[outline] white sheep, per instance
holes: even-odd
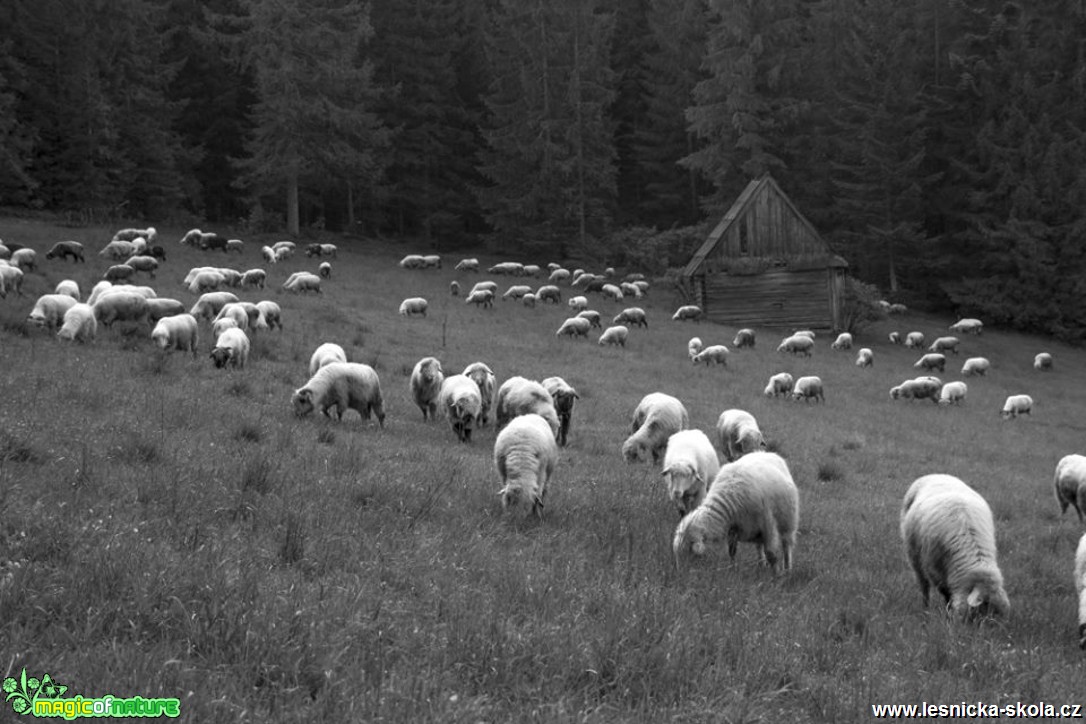
[[[1031,414],[1033,399],[1028,395],[1021,394],[1008,396],[1001,411],[1001,415],[1002,419],[1015,418],[1020,415],[1027,414]]]
[[[315,374],[317,370],[326,365],[335,362],[348,362],[345,350],[340,345],[333,343],[323,343],[314,350],[311,356],[308,369],[309,374],[311,377]]]
[[[537,299],[536,294],[529,292],[522,297],[522,302],[525,307],[531,308],[535,308]]]
[[[538,414],[530,413],[515,418],[497,436],[494,449],[494,461],[502,483],[500,493],[503,510],[516,512],[521,518],[534,514],[541,518],[547,484],[553,475],[558,461],[558,449],[548,422]]]
[[[907,334],[905,339],[904,346],[908,348],[919,348],[923,346],[925,341],[925,338],[924,334],[918,331],[912,331]]]
[[[237,370],[246,367],[250,351],[250,343],[247,335],[243,330],[236,328],[230,328],[223,331],[216,340],[215,346],[212,350],[210,356],[216,368],[222,368],[228,364]]]
[[[938,402],[941,405],[959,404],[966,398],[968,390],[966,383],[961,381],[952,381],[944,384],[941,389]]]
[[[269,246],[264,245],[261,250],[262,259],[267,263],[274,264],[278,262],[278,259],[275,251]]]
[[[780,395],[790,395],[794,387],[794,379],[792,375],[786,372],[781,372],[771,376],[764,392],[765,397],[776,397]]]
[[[719,450],[723,453],[725,460],[730,462],[752,452],[766,449],[766,443],[762,432],[754,416],[745,410],[737,409],[728,409],[721,413],[716,423],[716,442]]]
[[[451,296],[460,296],[461,288],[459,282],[455,280],[450,281],[450,290]]]
[[[906,305],[899,303],[894,303],[889,306],[888,313],[891,314],[902,314],[907,313],[908,309]]]
[[[648,327],[647,317],[645,311],[639,307],[631,307],[625,309],[613,318],[612,324],[623,324],[634,325],[646,328]]]
[[[619,288],[623,295],[639,299],[643,298],[644,294],[638,286],[632,283],[626,282],[619,283]]]
[[[614,301],[622,301],[624,298],[624,294],[618,286],[613,284],[605,284],[601,287],[600,291],[603,296]]]
[[[80,298],[80,291],[77,281],[66,279],[58,283],[54,291],[55,294],[61,294],[69,296],[78,301]]]
[[[936,377],[926,376],[906,381],[890,390],[890,399],[929,399],[934,403],[938,404],[943,381]]]
[[[1053,367],[1053,358],[1051,354],[1046,352],[1041,352],[1035,356],[1033,364],[1034,369],[1041,371],[1050,371]]]
[[[629,282],[632,284],[641,292],[642,296],[646,295],[650,287],[650,283],[646,280],[642,279],[636,279]],[[627,279],[630,275],[627,275]]]
[[[538,301],[543,302],[550,302],[556,304],[561,304],[561,293],[559,287],[551,284],[541,286],[536,290],[535,295]]]
[[[573,317],[565,320],[557,331],[555,336],[568,336],[572,338],[579,337],[587,337],[592,325],[589,320],[581,317]]]
[[[77,303],[76,299],[64,294],[48,294],[40,296],[28,317],[28,322],[39,327],[43,327],[51,331],[56,330],[62,323],[66,312]]]
[[[293,293],[299,293],[312,291],[319,294],[322,293],[321,288],[321,281],[320,277],[310,272],[296,272],[290,276],[282,286],[287,291]]]
[[[496,282],[490,280],[486,280],[475,283],[472,288],[470,293],[485,290],[490,292],[494,295],[496,295],[498,286]]]
[[[188,286],[190,292],[196,294],[201,294],[217,290],[226,284],[226,277],[217,271],[201,271],[193,277]],[[118,267],[111,267],[112,270]]]
[[[553,398],[541,383],[518,376],[514,376],[506,380],[498,389],[495,400],[495,410],[498,428],[502,428],[517,416],[533,413],[540,415],[550,425],[553,437],[557,438],[559,434],[560,424]]]
[[[275,261],[279,262],[289,258],[293,256],[294,250],[290,248],[286,247],[281,247],[274,250],[275,257]]]
[[[239,301],[238,297],[234,294],[230,292],[209,292],[200,296],[197,301],[188,312],[198,319],[205,319],[209,320],[213,319],[226,304]]]
[[[932,342],[928,349],[931,352],[940,353],[949,351],[956,355],[958,354],[958,346],[961,344],[959,338],[951,336],[939,337]]]
[[[523,275],[523,264],[515,262],[503,262],[490,267],[487,271],[491,274],[521,276]]]
[[[134,256],[126,260],[124,264],[131,267],[136,270],[148,273],[151,278],[154,278],[159,265],[158,260],[151,256],[142,255],[144,256]]]
[[[515,301],[520,299],[526,295],[532,292],[531,287],[526,285],[513,285],[506,290],[502,296],[502,300],[512,299]]]
[[[782,341],[777,348],[777,352],[787,352],[796,355],[802,354],[807,357],[811,357],[811,352],[814,347],[814,340],[806,335],[793,334]]]
[[[262,322],[257,325],[261,328],[266,327],[270,329],[278,327],[281,332],[283,328],[281,317],[281,308],[276,302],[264,300],[256,303]]]
[[[571,425],[571,420],[576,400],[580,398],[578,392],[562,378],[557,376],[553,376],[542,380],[541,384],[551,396],[559,421],[559,429],[557,439],[559,446],[566,447],[568,440],[568,435]]]
[[[57,337],[64,340],[83,342],[93,341],[97,332],[97,321],[95,317],[94,310],[89,304],[77,303],[65,312],[61,329],[57,333]]]
[[[193,246],[197,246],[203,236],[203,232],[199,228],[194,228],[184,234],[179,243],[182,245]]]
[[[578,312],[587,309],[589,305],[586,296],[574,296],[568,300],[567,305],[573,310]]]
[[[460,442],[470,442],[472,431],[481,417],[482,401],[478,385],[470,378],[462,374],[446,377],[442,383],[440,395],[440,405]]]
[[[615,325],[607,328],[599,337],[598,342],[599,346],[608,345],[625,347],[628,336],[628,328],[623,325]]]
[[[251,287],[264,289],[266,284],[266,272],[262,269],[251,269],[244,272],[240,280],[239,286],[244,287]]]
[[[571,277],[570,271],[564,268],[558,268],[553,270],[552,270],[548,278],[548,282],[552,284],[558,284],[564,282],[569,281]]]
[[[776,454],[768,452],[753,452],[721,467],[701,504],[680,521],[673,539],[673,550],[677,560],[688,554],[699,556],[706,554],[708,543],[726,539],[730,558],[734,560],[739,542],[752,542],[759,546],[762,558],[776,575],[791,569],[800,514],[798,491],[786,462]]]
[[[409,388],[415,403],[421,410],[424,420],[431,419],[436,419],[437,410],[444,376],[440,361],[434,357],[426,357],[419,360],[414,367],[409,382]]]
[[[733,345],[736,349],[751,348],[755,347],[756,338],[754,330],[749,328],[745,328],[738,330],[733,341]]]
[[[227,239],[224,251],[228,253],[232,252],[240,254],[244,252],[244,241],[239,239]]]
[[[602,319],[600,313],[594,310],[583,310],[577,313],[576,317],[587,319],[590,323],[590,327],[594,327],[602,329]]]
[[[157,230],[153,227],[147,227],[146,229],[130,228],[125,228],[118,231],[114,234],[113,239],[118,240],[131,241],[141,237],[148,241],[153,241],[157,236]]]
[[[689,416],[685,407],[677,398],[663,393],[655,392],[644,396],[637,406],[632,417],[631,434],[622,444],[622,455],[627,462],[635,462],[646,458],[650,453],[653,463],[657,463],[666,448],[667,442],[671,435],[689,427]]]
[[[858,352],[857,357],[855,361],[855,365],[862,368],[873,367],[873,351],[869,348],[861,348]]]
[[[237,322],[232,318],[217,318],[211,323],[212,339],[218,339],[225,330],[232,328],[238,329]]]
[[[335,408],[338,420],[342,421],[343,415],[349,409],[357,411],[364,420],[369,420],[372,412],[382,428],[385,415],[379,377],[373,368],[362,363],[334,362],[318,369],[306,384],[294,392],[291,400],[294,413],[299,417],[307,415],[318,409],[328,418],[330,409]]]
[[[937,370],[941,372],[945,372],[946,358],[943,354],[937,353],[926,353],[918,360],[913,365],[913,367],[927,371]]]
[[[102,278],[107,281],[114,282],[126,281],[132,278],[135,274],[136,270],[126,264],[112,265],[105,271]]]
[[[825,402],[823,384],[820,378],[816,376],[804,376],[796,379],[792,394],[793,400],[803,399],[805,403],[813,399],[817,401]]]
[[[250,318],[245,308],[239,303],[232,302],[224,305],[213,319],[212,323],[225,319],[230,319],[234,321],[234,326],[239,329],[248,331],[250,327]]]
[[[440,255],[434,254],[422,256],[422,268],[442,268],[442,260]]]
[[[812,340],[812,341],[816,339],[816,335],[814,331],[809,329],[804,329],[800,330],[797,330],[792,333],[792,336],[802,336],[807,337]]]
[[[720,463],[712,443],[704,432],[694,429],[678,431],[668,438],[661,474],[667,486],[668,497],[677,508],[680,518],[699,506],[703,501],[709,484],[715,479],[720,467]]]
[[[193,316],[185,313],[177,315],[164,317],[158,320],[153,329],[151,335],[153,341],[159,349],[164,350],[172,349],[180,351],[188,351],[196,357],[199,338],[197,319]]]
[[[493,307],[494,292],[488,289],[478,289],[470,292],[465,300],[465,304],[475,304],[476,306]]]
[[[114,288],[103,294],[96,300],[93,306],[98,323],[110,327],[115,321],[130,321],[141,322],[146,321],[149,311],[146,297],[137,292]]]
[[[958,333],[967,333],[976,335],[980,335],[983,330],[983,324],[979,319],[971,318],[963,318],[949,326],[949,330]]]
[[[900,530],[907,557],[920,585],[925,607],[929,604],[931,587],[943,594],[949,607],[958,618],[963,620],[986,614],[1007,615],[1010,608],[997,560],[995,529],[991,510],[982,496],[958,478],[943,473],[921,476],[911,484],[904,496],[900,521]]]
[[[0,298],[5,298],[9,292],[15,292],[17,295],[22,296],[22,286],[24,275],[22,271],[16,267],[5,264],[0,264]]]
[[[1054,485],[1056,498],[1061,510],[1061,516],[1065,513],[1069,505],[1075,509],[1081,523],[1086,523],[1086,456],[1075,454],[1069,454],[1060,459],[1055,468]]]
[[[119,240],[115,240],[110,242],[98,252],[98,255],[109,259],[118,260],[126,259],[134,254],[135,250],[135,246],[132,242]]]
[[[851,334],[847,332],[841,332],[831,345],[831,348],[835,350],[848,350],[852,348],[853,344],[853,339]]]
[[[318,276],[323,279],[329,279],[331,275],[332,271],[332,266],[329,261],[321,262],[318,268]]]
[[[529,276],[534,278],[538,278],[541,272],[541,266],[534,264],[528,264],[523,266],[522,271],[522,276]]]
[[[490,367],[481,361],[477,361],[468,365],[461,374],[473,380],[479,389],[481,398],[481,406],[479,416],[479,425],[488,425],[490,411],[492,407],[496,389],[496,378]]]
[[[697,364],[703,362],[708,366],[713,363],[727,367],[727,358],[730,352],[725,345],[711,345],[698,352],[692,359],[692,363]]]
[[[986,376],[990,367],[990,362],[986,358],[980,357],[966,359],[960,372],[965,376],[975,376],[973,375]]]
[[[703,315],[702,309],[696,305],[683,305],[678,308],[672,317],[672,321],[683,321],[691,319],[699,322]]]
[[[1075,558],[1075,586],[1078,599],[1078,618],[1079,626],[1078,631],[1080,648],[1086,649],[1086,534],[1084,534],[1079,542]]]
[[[476,258],[466,258],[461,260],[453,267],[457,271],[468,271],[479,272],[479,260]]]
[[[420,315],[425,317],[427,312],[428,304],[427,300],[421,297],[411,297],[403,300],[399,308],[399,315],[408,316]]]
[[[13,252],[9,261],[10,265],[19,269],[24,272],[36,270],[37,264],[37,256],[35,250],[28,248],[22,248]]]
[[[692,361],[704,348],[702,340],[698,337],[692,337],[688,342],[688,356]]]
[[[113,283],[103,280],[96,283],[93,287],[86,303],[93,306],[96,302],[105,292],[113,287]],[[1,272],[4,267],[0,267]]]
[[[888,339],[891,344],[898,345],[902,343],[900,332],[896,331],[889,332]]]

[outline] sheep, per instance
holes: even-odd
[[[84,252],[84,248],[81,243],[74,241],[59,241],[54,244],[49,251],[45,253],[45,258],[49,260],[56,258],[61,260],[65,260],[70,256],[73,262],[85,262]]]
[[[461,260],[453,267],[457,271],[466,271],[479,272],[479,260],[476,258],[466,258]]]
[[[478,282],[473,286],[470,293],[485,290],[491,292],[492,295],[496,295],[498,286],[496,282],[488,280]]]
[[[276,254],[281,259],[291,257],[296,249],[296,243],[289,240],[282,240],[274,243],[271,247]],[[285,257],[283,254],[284,250],[286,252]]]
[[[567,445],[572,415],[576,400],[580,398],[578,392],[561,377],[555,376],[544,379],[541,384],[551,396],[559,421],[559,428],[557,440],[559,445],[563,447]]]
[[[261,250],[262,259],[269,264],[274,264],[278,262],[278,259],[275,251],[269,246],[264,245]]]
[[[228,241],[226,238],[214,233],[203,233],[200,237],[196,245],[202,250],[206,251],[214,249],[223,251],[226,254]]]
[[[442,261],[440,255],[433,254],[422,256],[422,268],[442,268]]]
[[[98,255],[109,259],[118,260],[122,260],[132,256],[135,251],[135,246],[132,242],[116,240],[110,242],[98,252]]]
[[[481,416],[482,401],[478,385],[470,378],[462,374],[449,376],[444,379],[440,391],[440,405],[460,443],[467,443],[471,442],[471,433]]]
[[[726,460],[730,463],[748,453],[766,449],[766,442],[755,418],[749,412],[739,409],[729,409],[721,413],[716,424],[716,441],[718,449],[722,451]]]
[[[148,242],[143,236],[132,239],[133,249],[133,255],[143,255],[147,253],[148,247]]]
[[[642,296],[646,295],[650,287],[650,283],[643,279],[639,279],[629,282],[634,286],[640,291]]]
[[[590,327],[598,328],[602,330],[602,319],[600,313],[594,310],[583,310],[574,315],[577,317],[589,320]]]
[[[633,284],[626,282],[619,283],[619,288],[623,295],[639,299],[643,298],[644,295],[640,288]]]
[[[286,291],[297,294],[298,293],[313,291],[318,294],[322,294],[321,287],[321,281],[320,277],[309,272],[298,272],[290,276],[282,286]]]
[[[942,386],[942,382],[939,378],[927,376],[908,380],[890,390],[891,399],[929,399],[937,405]]]
[[[35,250],[28,248],[22,248],[14,250],[9,261],[10,265],[19,269],[25,273],[28,271],[34,271],[37,267],[37,259]]]
[[[200,296],[189,312],[198,319],[205,319],[209,320],[213,319],[226,304],[239,301],[237,296],[230,292],[209,292]]]
[[[912,331],[907,334],[905,339],[904,346],[908,348],[920,348],[924,345],[925,339],[924,334],[918,331]]]
[[[499,429],[505,426],[509,421],[518,416],[531,413],[539,414],[551,426],[553,438],[558,439],[560,424],[553,399],[548,391],[541,383],[518,376],[514,376],[505,381],[498,389],[495,402],[497,425]]]
[[[212,350],[210,356],[216,368],[222,368],[229,363],[234,369],[241,369],[246,366],[250,350],[250,342],[244,331],[238,328],[228,328],[222,332],[216,340],[215,346]]]
[[[148,273],[151,278],[154,278],[159,264],[158,260],[151,256],[131,256],[124,264],[131,267],[136,270]]]
[[[799,520],[799,494],[786,462],[775,453],[758,451],[722,466],[711,484],[702,503],[679,522],[673,540],[673,551],[677,561],[689,554],[701,557],[707,551],[706,543],[727,539],[729,556],[734,561],[739,542],[752,542],[759,546],[762,558],[776,576],[791,569]]]
[[[77,341],[83,343],[94,340],[97,332],[97,322],[93,308],[89,304],[77,303],[68,309],[63,318],[63,324],[57,333],[57,337],[62,340]]]
[[[900,345],[902,342],[900,332],[896,331],[893,331],[888,334],[888,339],[891,344]]]
[[[613,284],[604,284],[600,287],[600,291],[603,296],[616,302],[624,300],[624,295],[620,288]],[[586,291],[590,291],[587,288]]]
[[[586,296],[575,296],[568,300],[567,304],[573,311],[579,312],[587,309],[589,305]]]
[[[548,278],[548,282],[552,284],[557,284],[568,281],[571,276],[569,270],[562,268],[556,268],[558,269],[552,270]]]
[[[201,271],[194,276],[188,286],[189,291],[194,294],[201,294],[217,290],[226,283],[226,277],[217,271]]]
[[[895,303],[890,305],[889,309],[887,310],[889,314],[903,314],[907,312],[907,306],[903,304],[899,303]]]
[[[357,411],[363,420],[369,420],[375,414],[382,429],[385,415],[379,377],[373,368],[362,363],[334,362],[319,368],[304,386],[294,391],[291,401],[293,411],[296,416],[303,417],[318,409],[328,418],[330,409],[335,408],[338,420],[342,422],[343,414],[350,409]]]
[[[690,429],[677,432],[668,437],[661,474],[667,486],[668,498],[674,503],[681,518],[699,506],[704,499],[708,485],[714,480],[720,468],[720,464],[715,450],[707,435],[700,430]]]
[[[733,346],[737,349],[750,348],[754,349],[756,340],[754,329],[744,328],[737,331],[736,335],[733,340]]]
[[[673,315],[671,320],[678,321],[692,320],[699,322],[703,315],[701,308],[695,305],[685,305],[679,307]]]
[[[166,253],[164,247],[160,245],[154,245],[147,250],[146,254],[157,259],[163,264],[166,260]]]
[[[151,334],[151,338],[159,349],[164,350],[173,349],[181,351],[190,351],[193,357],[196,357],[199,338],[198,323],[194,316],[182,313],[177,315],[163,317],[156,322]]]
[[[241,277],[239,284],[240,287],[251,287],[264,289],[266,284],[266,272],[262,269],[251,269],[244,272]]]
[[[780,395],[790,395],[794,387],[794,380],[792,375],[786,372],[781,372],[771,376],[764,392],[765,397],[776,397]]]
[[[986,614],[1007,615],[1010,609],[997,559],[994,523],[990,508],[982,496],[958,478],[944,474],[931,474],[915,479],[904,496],[900,520],[900,531],[907,558],[915,573],[923,596],[924,606],[929,606],[931,587],[942,593],[954,615],[963,620]]]
[[[477,307],[480,306],[492,308],[493,304],[494,292],[488,289],[475,290],[469,293],[465,300],[465,304],[475,304]]]
[[[9,260],[12,253],[12,250],[1,241],[0,242],[0,260]]]
[[[139,322],[146,321],[149,311],[146,297],[136,292],[127,291],[123,290],[111,290],[106,294],[101,295],[92,305],[98,322],[108,328],[116,321],[134,321]]]
[[[1075,509],[1081,523],[1086,523],[1086,456],[1075,454],[1069,454],[1060,459],[1055,468],[1054,483],[1056,500],[1060,506],[1062,516],[1066,511],[1069,505]]]
[[[613,278],[616,274],[616,270],[612,267],[606,267],[604,271],[604,276],[607,278]]]
[[[346,353],[340,345],[333,343],[323,343],[317,347],[311,356],[308,369],[311,378],[317,370],[326,365],[335,362],[348,362]]]
[[[338,249],[336,245],[325,243],[315,243],[307,246],[306,253],[306,257],[324,257],[337,258]]]
[[[332,265],[327,261],[321,263],[318,268],[318,276],[323,279],[329,279],[331,275],[332,271]]]
[[[180,301],[168,298],[153,298],[147,300],[148,314],[148,318],[149,322],[154,323],[165,317],[178,315],[186,313],[184,306]]]
[[[1041,371],[1050,371],[1053,367],[1053,358],[1051,354],[1046,352],[1036,354],[1033,364],[1034,369]]]
[[[281,308],[276,302],[270,301],[260,301],[255,304],[265,325],[269,328],[273,329],[277,326],[281,332],[283,328],[281,318]]]
[[[191,268],[181,282],[182,286],[189,286],[198,275],[203,272],[218,272],[217,267],[204,266],[198,267]]]
[[[983,328],[983,324],[979,319],[971,318],[963,318],[949,326],[949,330],[956,333],[967,333],[977,335],[982,334]]]
[[[417,314],[425,317],[427,312],[428,304],[427,300],[421,297],[408,298],[403,300],[399,308],[399,314],[405,316],[413,316]]]
[[[98,298],[107,291],[113,288],[113,283],[104,280],[96,283],[93,287],[86,303],[92,306],[95,304]]]
[[[537,265],[533,264],[524,265],[522,269],[522,275],[537,278],[541,272],[541,268]]]
[[[537,299],[541,302],[550,302],[556,304],[561,304],[561,293],[559,287],[552,284],[548,285],[540,286],[535,293]]]
[[[641,307],[632,307],[625,309],[613,318],[612,324],[625,324],[634,325],[647,328],[648,324],[645,312]]]
[[[73,298],[78,301],[80,297],[80,290],[78,284],[74,280],[66,279],[58,283],[54,291],[55,294],[64,294]]]
[[[113,235],[113,240],[133,241],[137,238],[143,238],[149,241],[153,241],[157,236],[157,230],[153,227],[149,227],[145,229],[127,228],[119,230]]]
[[[112,283],[130,280],[134,275],[137,269],[124,264],[110,266],[103,274],[102,279]]]
[[[487,271],[489,274],[493,274],[519,276],[523,276],[523,266],[521,263],[513,262],[503,262],[490,267]]]
[[[873,351],[869,348],[861,348],[858,353],[855,361],[855,365],[861,368],[873,367]]]
[[[931,371],[936,369],[941,372],[945,372],[946,358],[944,355],[937,353],[926,353],[918,361],[913,364],[914,368],[922,369],[926,371]]]
[[[533,412],[518,417],[499,433],[495,441],[494,460],[502,485],[500,492],[503,510],[514,512],[522,518],[532,515],[542,516],[547,483],[554,473],[558,460],[557,445],[546,420]]]
[[[1086,650],[1086,533],[1080,539],[1075,558],[1075,584],[1079,605],[1078,619],[1079,625],[1078,631],[1080,648]]]
[[[692,359],[692,363],[696,364],[703,362],[708,366],[713,363],[727,367],[727,358],[730,353],[725,345],[711,345],[698,352]]]
[[[532,291],[531,287],[526,285],[513,285],[506,290],[502,296],[502,300],[504,301],[508,299],[518,300],[527,294],[531,293]]]
[[[236,320],[232,317],[227,317],[223,318],[218,318],[213,321],[211,325],[211,334],[213,339],[217,339],[228,329],[235,329],[239,328]]]
[[[957,337],[949,336],[941,337],[934,340],[928,349],[931,352],[940,353],[948,351],[956,355],[958,354],[958,348],[960,341]]]
[[[455,280],[450,281],[450,292],[452,296],[460,296],[461,289],[460,284]]]
[[[800,330],[793,331],[791,336],[801,336],[809,338],[813,341],[817,338],[814,330],[804,329]]]
[[[645,275],[642,273],[628,273],[623,277],[623,281],[633,282],[634,283],[641,282],[645,280]]]
[[[227,239],[224,251],[228,253],[236,253],[241,254],[244,250],[244,241],[237,239]]]
[[[961,381],[953,381],[943,385],[940,391],[938,404],[942,405],[959,404],[966,398],[968,390],[966,383]]]
[[[1031,414],[1033,399],[1028,395],[1021,394],[1008,396],[1002,409],[1000,414],[1003,419],[1015,418],[1020,415],[1027,414]]]
[[[535,308],[537,299],[534,293],[529,292],[529,293],[524,295],[521,299],[524,306],[530,308]]]
[[[806,403],[813,399],[817,401],[825,402],[822,380],[816,376],[804,376],[796,380],[792,393],[793,400],[803,399]]]
[[[677,398],[663,393],[655,392],[644,396],[634,411],[631,427],[632,434],[625,440],[622,446],[623,458],[628,462],[636,462],[645,458],[651,453],[653,464],[658,462],[667,445],[667,440],[675,433],[689,428],[689,416],[685,407]]]
[[[852,348],[853,343],[853,339],[851,334],[847,332],[844,332],[839,334],[835,341],[831,344],[831,348],[835,350],[848,350]]]
[[[704,348],[702,341],[699,337],[692,337],[688,342],[688,355],[692,361]]]
[[[40,296],[28,317],[28,322],[39,327],[43,327],[51,331],[57,329],[62,323],[66,312],[77,303],[77,300],[68,295],[60,294],[47,294]]]
[[[468,365],[461,374],[473,380],[479,389],[481,400],[481,406],[479,416],[479,422],[480,426],[488,424],[490,411],[493,404],[496,388],[496,378],[491,369],[484,362],[478,361]]]
[[[589,320],[581,317],[573,317],[565,320],[557,331],[555,336],[561,336],[565,335],[572,338],[577,337],[587,337],[592,325]]]
[[[794,335],[784,338],[777,348],[777,352],[787,352],[796,355],[802,354],[807,357],[811,357],[811,351],[815,345],[813,339],[804,335]]]
[[[435,420],[444,376],[440,361],[434,357],[425,357],[417,362],[412,371],[409,382],[409,388],[415,403],[422,412],[424,420]]]
[[[986,358],[980,357],[974,357],[966,360],[961,370],[961,374],[968,376],[978,375],[985,376],[990,367],[990,363]]]
[[[615,325],[607,328],[599,337],[598,342],[600,346],[608,345],[625,347],[628,336],[628,328],[623,325]]]
[[[14,291],[18,296],[22,296],[22,287],[24,276],[23,272],[19,268],[4,264],[0,264],[0,298],[6,298],[9,291]]]

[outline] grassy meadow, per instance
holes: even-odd
[[[247,370],[214,370],[209,328],[203,323],[199,357],[158,352],[146,327],[102,329],[93,345],[70,345],[24,323],[37,296],[72,277],[86,294],[110,263],[96,255],[113,231],[0,218],[0,238],[37,248],[40,267],[25,278],[24,295],[0,303],[0,676],[48,673],[73,695],[178,697],[186,721],[554,722],[868,722],[875,703],[1085,703],[1086,685],[1070,568],[1081,527],[1073,512],[1061,517],[1051,489],[1055,464],[1065,453],[1086,453],[1086,352],[1038,338],[992,330],[964,341],[941,379],[954,380],[965,356],[983,355],[993,361],[989,377],[968,379],[969,397],[959,408],[889,399],[888,388],[920,373],[910,366],[921,354],[886,343],[886,332],[920,330],[933,340],[954,320],[906,314],[859,333],[856,343],[874,349],[875,368],[862,371],[821,332],[812,359],[776,354],[783,330],[760,329],[756,350],[733,351],[727,368],[690,365],[687,339],[731,345],[735,328],[669,321],[678,297],[661,287],[642,300],[651,327],[631,330],[626,349],[554,337],[569,308],[497,301],[489,311],[448,295],[450,279],[466,288],[487,274],[456,274],[450,253],[442,270],[406,271],[395,264],[404,254],[429,252],[406,244],[328,237],[341,249],[322,296],[293,296],[278,289],[288,273],[318,265],[303,254],[268,268],[259,258],[264,239],[248,238],[243,257],[180,247],[181,228],[159,230],[169,258],[151,283],[161,296],[196,301],[179,283],[190,267],[204,264],[269,269],[269,289],[238,296],[279,302],[286,330],[256,336]],[[677,569],[669,548],[677,517],[651,464],[626,465],[619,454],[635,404],[653,390],[674,394],[687,405],[693,426],[710,432],[721,411],[738,406],[754,414],[801,489],[801,523],[793,571],[775,580],[746,543],[732,563],[724,550]],[[563,376],[581,395],[542,522],[513,523],[501,515],[491,427],[464,446],[444,421],[424,422],[407,389],[413,363],[427,355],[439,357],[448,375],[482,359],[499,378]],[[984,495],[995,513],[1000,561],[1013,611],[1009,619],[972,626],[951,623],[939,604],[926,611],[897,533],[901,495],[914,478],[933,471],[957,475]],[[306,381],[309,355],[321,342],[335,342],[381,375],[387,418],[383,429],[351,412],[341,421],[292,415],[289,396]],[[825,405],[763,398],[767,378],[778,370],[823,377]],[[44,260],[44,252],[59,239],[81,240],[88,252],[86,265]],[[998,414],[1006,395],[1032,394],[1034,415],[1006,422]],[[399,301],[419,294],[431,302],[427,318],[400,318]],[[1047,349],[1056,358],[1053,372],[1034,372],[1032,355]],[[592,307],[610,318],[625,306],[592,296]]]

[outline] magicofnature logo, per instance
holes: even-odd
[[[2,681],[2,690],[15,713],[22,715],[30,714],[37,717],[73,719],[84,717],[111,717],[118,718],[141,717],[178,717],[180,713],[180,701],[175,698],[146,698],[138,696],[126,698],[108,695],[102,697],[86,698],[79,696],[72,698],[62,698],[69,688],[52,679],[48,673],[40,678],[28,677],[24,666],[18,679],[9,676]]]

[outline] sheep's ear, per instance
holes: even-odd
[[[967,598],[967,604],[970,609],[975,609],[980,607],[984,601],[982,592],[979,587],[974,587],[970,592]]]
[[[671,475],[673,471],[673,467],[669,466],[670,467],[664,468],[661,472],[661,477],[665,477],[666,478]]]

